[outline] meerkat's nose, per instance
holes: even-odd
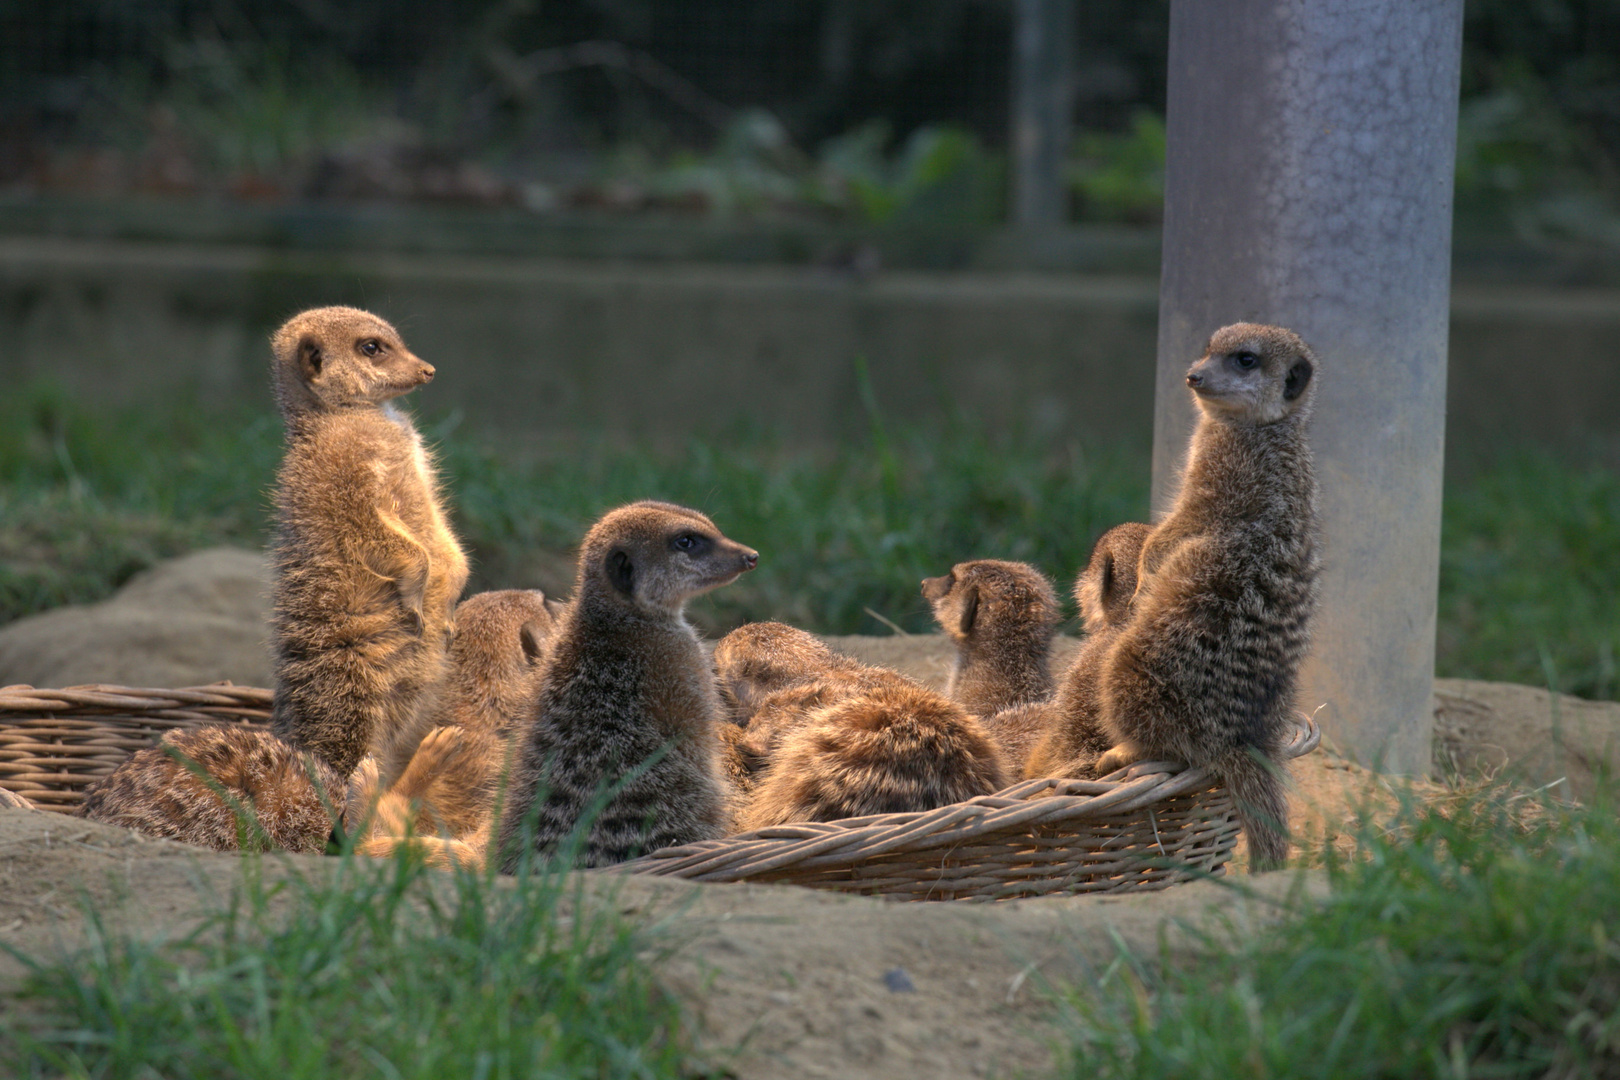
[[[752,570],[757,566],[759,557],[757,552],[750,550],[746,550],[742,556],[742,561],[744,566],[744,570]]]
[[[1202,386],[1205,380],[1203,375],[1195,372],[1190,372],[1186,377],[1187,385],[1191,388],[1197,389],[1198,387]]]
[[[435,368],[430,364],[423,362],[420,375],[420,382],[424,384],[431,381],[435,374]]]

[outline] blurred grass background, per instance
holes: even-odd
[[[762,551],[761,569],[694,605],[694,618],[713,634],[748,620],[779,619],[822,633],[890,633],[889,622],[915,633],[934,630],[917,583],[965,558],[994,557],[1032,561],[1066,587],[1102,531],[1120,521],[1146,519],[1149,464],[1144,455],[1065,439],[989,432],[962,416],[903,430],[888,430],[875,410],[866,440],[821,450],[783,447],[761,433],[740,432],[670,448],[607,443],[524,449],[483,437],[453,417],[427,417],[422,428],[439,445],[456,523],[474,558],[473,589],[530,586],[555,577],[589,524],[606,509],[634,498],[659,497],[702,508],[729,534]],[[282,432],[269,407],[222,411],[176,402],[172,409],[93,412],[49,386],[35,385],[0,402],[0,623],[59,604],[97,600],[158,559],[218,542],[262,547]],[[1444,507],[1437,674],[1545,685],[1591,698],[1617,699],[1615,656],[1620,627],[1620,477],[1599,462],[1567,460],[1535,447],[1509,447],[1448,481]]]

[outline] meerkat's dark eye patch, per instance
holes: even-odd
[[[682,533],[675,536],[671,541],[671,545],[674,549],[686,552],[690,554],[697,554],[706,550],[711,545],[708,538],[696,533]]]
[[[365,355],[369,357],[375,357],[385,350],[381,342],[375,339],[367,339],[360,342],[358,348]]]
[[[628,554],[621,549],[616,548],[610,552],[605,561],[604,569],[611,584],[617,591],[627,596],[633,595],[634,585],[634,567]]]
[[[1304,392],[1313,375],[1313,366],[1309,360],[1301,358],[1291,366],[1285,378],[1284,396],[1285,400],[1295,400]]]
[[[1245,371],[1254,369],[1260,362],[1259,356],[1251,350],[1239,350],[1231,355],[1231,361],[1238,368]]]

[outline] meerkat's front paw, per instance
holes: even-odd
[[[1127,766],[1140,759],[1140,755],[1125,744],[1120,744],[1105,752],[1095,763],[1093,775],[1101,777]]]

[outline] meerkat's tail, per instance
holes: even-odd
[[[1248,839],[1251,872],[1279,868],[1286,858],[1290,847],[1287,833],[1288,807],[1283,766],[1254,748],[1243,748],[1227,754],[1216,763],[1216,769],[1232,795],[1243,831]]]

